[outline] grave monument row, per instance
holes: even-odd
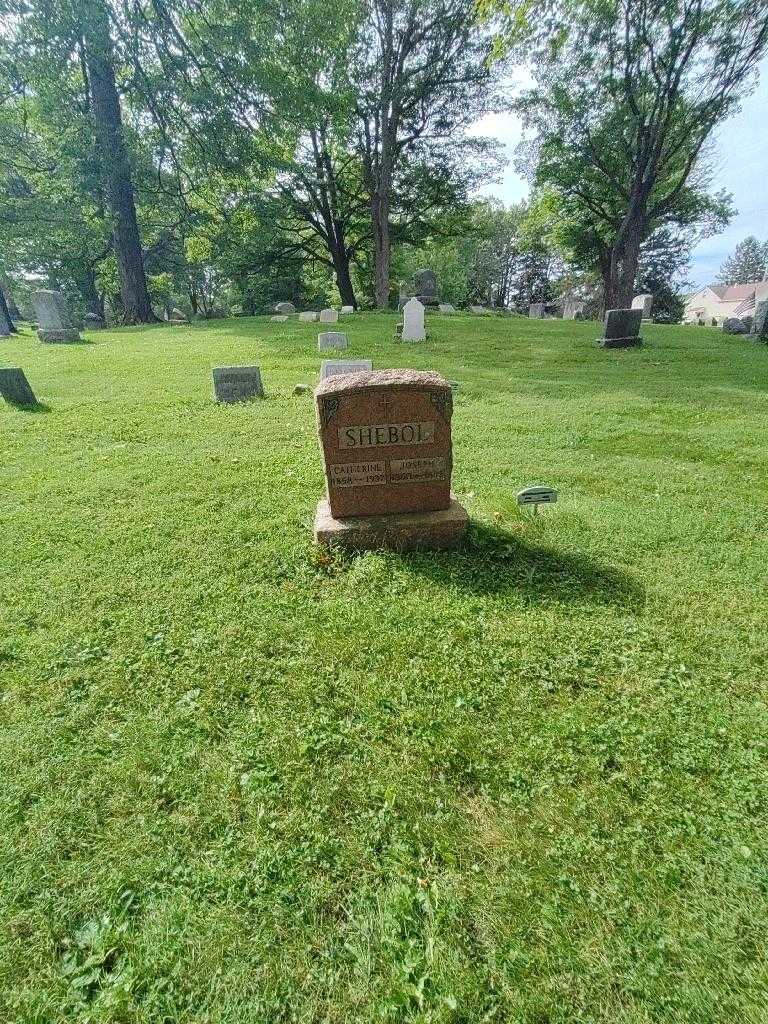
[[[326,496],[317,507],[314,532],[317,543],[334,543],[356,549],[387,547],[402,550],[417,548],[443,548],[455,545],[465,533],[468,521],[467,513],[451,494],[452,448],[452,394],[450,386],[438,373],[412,370],[385,370],[329,376],[315,389],[317,423],[326,479]]]

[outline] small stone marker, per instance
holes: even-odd
[[[214,397],[218,403],[233,403],[245,401],[256,397],[263,398],[264,394],[259,366],[234,366],[213,368]]]
[[[468,522],[467,512],[451,496],[452,445],[451,438],[452,396],[449,384],[437,373],[412,370],[382,370],[326,378],[315,390],[318,427],[326,477],[327,497],[319,502],[315,522],[315,539],[321,543],[337,543],[357,549],[388,547],[403,550],[417,547],[440,548],[455,545],[464,533]]]
[[[439,303],[438,306],[439,312],[448,314],[456,312],[454,305],[447,303]]]
[[[558,497],[558,493],[556,489],[550,487],[538,485],[526,488],[518,492],[517,497],[518,505],[522,506],[531,505],[535,506],[540,504],[553,503],[557,501]]]
[[[420,341],[426,338],[424,319],[425,315],[425,308],[419,300],[415,298],[411,298],[405,304],[403,308],[403,327],[401,336],[403,341]]]
[[[640,330],[642,315],[642,309],[616,309],[607,311],[605,317],[603,335],[598,341],[601,347],[612,348],[618,348],[642,345]]]
[[[347,335],[342,332],[323,332],[318,334],[318,350],[322,351],[334,349],[342,349],[348,347],[348,342]]]
[[[283,323],[288,321],[288,315],[275,315],[270,318],[270,322],[277,323]]]
[[[334,323],[338,321],[338,312],[334,309],[323,309],[319,315],[319,321],[322,323]]]
[[[284,301],[276,304],[273,311],[277,314],[285,314],[287,315],[296,313],[296,307],[292,302]]]
[[[653,301],[653,295],[649,293],[635,296],[631,305],[631,309],[641,309],[642,320],[651,320]]]
[[[529,318],[542,319],[544,316],[545,304],[540,302],[535,303],[531,303],[529,307]]]
[[[34,406],[38,404],[36,397],[22,369],[18,368],[1,368],[0,373],[0,393],[7,403],[23,406]]]
[[[364,371],[368,372],[372,372],[372,360],[368,359],[361,360],[325,360],[321,363],[320,380],[322,381],[329,377],[350,373],[360,372]]]
[[[41,290],[32,293],[32,301],[38,323],[38,335],[41,342],[48,343],[66,343],[79,342],[81,339],[78,331],[73,325],[66,306],[66,302],[62,293],[54,290]]]
[[[106,326],[103,318],[97,314],[92,312],[86,312],[83,316],[83,325],[85,329],[98,330],[102,329]]]
[[[318,313],[315,311],[306,311],[298,314],[298,320],[301,322],[316,322],[318,318]]]
[[[491,311],[487,307],[476,305],[471,305],[469,308],[472,313],[480,315],[485,314],[489,314]]]
[[[340,311],[341,314],[343,315],[354,314],[354,306],[348,305],[342,305]]]

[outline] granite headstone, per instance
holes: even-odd
[[[236,403],[255,398],[264,398],[264,393],[259,366],[230,366],[213,368],[213,376],[214,396],[216,401],[220,403]]]

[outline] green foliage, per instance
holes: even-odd
[[[725,260],[720,269],[718,277],[719,282],[726,285],[761,281],[768,276],[768,241],[761,245],[754,236],[749,236],[736,245],[734,253]]]

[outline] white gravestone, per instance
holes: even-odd
[[[81,340],[78,331],[73,325],[67,309],[64,297],[60,292],[51,290],[40,290],[32,294],[32,301],[38,323],[38,336],[43,343],[66,343],[77,342]]]
[[[347,347],[348,341],[346,334],[341,332],[325,332],[318,334],[318,350],[321,351],[333,349],[342,349]]]
[[[540,302],[538,303],[531,303],[529,307],[529,318],[539,319],[544,318],[545,304]]]
[[[354,313],[354,307],[350,305],[342,305],[340,310],[341,314],[346,315]]]
[[[403,308],[403,324],[401,337],[403,341],[420,341],[426,339],[425,324],[425,308],[419,300],[415,298],[411,298],[405,304]]]
[[[318,318],[318,313],[315,311],[307,311],[299,313],[298,320],[302,322],[316,322]]]
[[[324,309],[320,312],[319,319],[320,323],[334,323],[338,321],[338,312],[334,309]]]
[[[454,313],[455,309],[453,305],[448,303],[441,303],[437,305],[440,313]]]
[[[271,317],[270,322],[277,323],[283,323],[288,321],[288,315],[276,315]]]
[[[321,381],[329,377],[344,374],[365,371],[372,371],[372,360],[367,359],[363,360],[323,360],[321,365],[320,376]]]
[[[642,319],[646,320],[651,318],[653,302],[653,294],[643,294],[635,297],[632,302],[631,307],[633,309],[642,309]]]

